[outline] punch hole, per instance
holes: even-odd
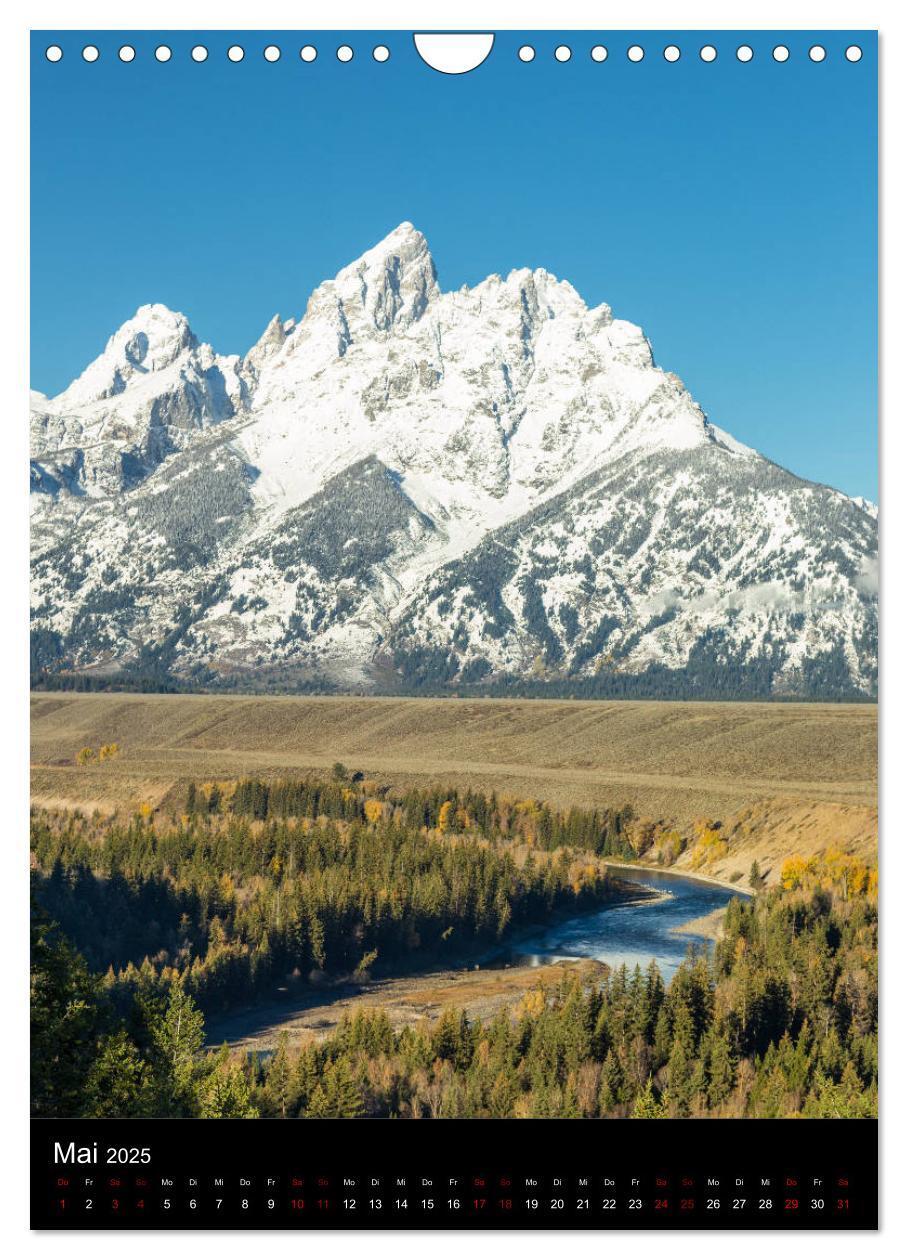
[[[281,51],[279,47],[274,45],[268,45],[263,52],[264,59],[270,63],[277,62],[281,56]]]
[[[518,51],[518,57],[522,62],[527,63],[532,62],[536,55],[535,48],[530,45],[522,45]]]
[[[818,63],[824,61],[826,57],[826,49],[820,45],[814,45],[809,50],[808,54],[811,61]]]
[[[353,49],[348,45],[342,45],[337,48],[336,53],[337,59],[343,63],[347,63],[353,60],[354,54]]]
[[[679,47],[674,45],[669,45],[664,49],[663,54],[665,60],[670,63],[675,63],[681,58],[681,51]]]
[[[85,61],[89,63],[93,63],[99,59],[100,55],[98,48],[93,45],[87,45],[82,50],[82,56]]]
[[[846,60],[853,63],[860,61],[862,57],[862,50],[859,46],[853,45],[847,48],[845,52]]]
[[[561,45],[555,48],[554,55],[556,60],[562,63],[564,63],[570,60],[572,55],[572,51],[570,47],[566,45]]]
[[[786,62],[790,57],[789,49],[783,45],[779,45],[774,48],[772,54],[774,60],[781,63]]]
[[[737,48],[736,53],[737,59],[741,62],[745,63],[749,62],[753,59],[754,53],[752,47],[745,45],[743,45]]]
[[[474,70],[486,60],[493,48],[495,34],[485,33],[416,33],[413,37],[416,50],[425,64],[441,73],[450,74],[463,74]]]
[[[596,45],[591,50],[590,55],[593,61],[599,63],[605,62],[608,56],[608,51],[606,47],[602,45]]]
[[[700,50],[700,56],[701,60],[707,63],[711,63],[717,59],[717,51],[715,47],[711,45],[705,45]]]
[[[627,56],[630,61],[636,63],[641,62],[645,57],[644,49],[638,45],[633,45],[628,48],[627,52]]]
[[[383,63],[388,61],[390,57],[390,50],[384,45],[378,45],[373,49],[372,54],[373,58],[376,62]]]
[[[124,45],[118,49],[118,56],[121,61],[125,63],[132,62],[136,56],[136,51],[134,47],[128,45]]]
[[[204,46],[199,45],[193,47],[191,50],[191,56],[192,60],[198,63],[204,62],[208,57],[208,49]]]
[[[45,49],[45,56],[48,61],[52,63],[56,63],[63,59],[63,50],[57,45],[52,45]]]
[[[228,48],[227,55],[228,59],[234,63],[239,63],[244,59],[245,52],[242,46],[234,45]]]
[[[317,49],[311,45],[305,45],[300,50],[300,59],[307,63],[310,63],[316,60],[317,54]]]
[[[172,51],[168,46],[162,45],[155,48],[155,53],[154,53],[156,60],[162,63],[168,62],[172,56]]]

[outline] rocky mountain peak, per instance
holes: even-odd
[[[53,400],[59,410],[87,404],[122,394],[133,379],[168,368],[185,350],[195,347],[198,343],[185,316],[161,304],[145,304],[111,336],[104,350],[66,390]]]
[[[328,292],[342,307],[344,316],[351,327],[361,323],[370,328],[385,332],[406,327],[421,318],[438,291],[436,268],[425,237],[410,222],[404,222],[358,259],[342,269],[333,280],[321,286],[319,292]]]

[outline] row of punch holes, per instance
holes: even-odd
[[[555,47],[553,54],[556,61],[566,63],[572,59],[575,51],[565,43]],[[517,54],[520,61],[528,64],[537,58],[537,49],[527,43],[519,48]],[[371,49],[372,60],[381,63],[387,62],[392,54],[386,45],[378,44]],[[707,43],[698,50],[699,60],[708,63],[718,60],[718,50]],[[827,59],[827,48],[819,44],[809,47],[808,58],[818,64]],[[734,51],[738,62],[746,63],[755,59],[754,49],[748,45],[741,45]],[[626,50],[627,59],[638,64],[644,60],[646,53],[641,45],[631,45]],[[609,51],[604,45],[596,44],[590,50],[589,55],[594,62],[602,63],[608,59]],[[347,63],[354,59],[354,49],[348,45],[341,45],[334,51],[338,62]],[[247,51],[240,45],[232,45],[227,50],[226,57],[235,64],[244,60]],[[782,64],[789,60],[792,51],[785,45],[777,45],[772,50],[772,59]],[[281,59],[282,49],[275,45],[267,45],[262,52],[264,59],[273,64]],[[681,49],[675,45],[668,45],[661,51],[665,61],[672,63],[681,60]],[[80,50],[83,60],[90,63],[100,60],[100,51],[95,45],[87,45]],[[154,58],[163,64],[171,60],[174,51],[167,45],[159,45],[154,50]],[[194,45],[190,51],[192,61],[202,63],[209,58],[209,50],[203,45]],[[319,54],[314,45],[304,45],[298,53],[302,62],[314,62]],[[131,62],[137,57],[136,49],[129,44],[119,48],[117,55],[122,62]],[[849,45],[844,52],[845,60],[854,63],[862,60],[862,49],[857,45]],[[63,49],[58,45],[51,45],[45,51],[46,60],[55,63],[63,59]]]

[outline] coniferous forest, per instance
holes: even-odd
[[[267,1056],[205,1050],[205,1019],[284,987],[318,985],[475,957],[518,927],[596,908],[629,895],[603,859],[634,856],[630,809],[557,811],[539,803],[433,787],[396,794],[335,767],[333,779],[193,785],[170,817],[146,808],[126,819],[37,810],[33,816],[32,1109],[35,1116],[674,1118],[688,1116],[875,1116],[877,1071],[877,928],[875,871],[839,854],[786,864],[781,887],[728,903],[721,939],[711,951],[692,952],[666,988],[654,962],[646,972],[591,966],[531,992],[484,1024],[453,1008],[432,1023],[396,1031],[382,1009],[360,1011],[324,1039],[291,1048],[284,1037]]]

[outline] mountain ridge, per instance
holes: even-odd
[[[222,356],[196,337],[185,317],[155,303],[138,309],[74,383],[52,399],[32,394],[33,590],[34,668],[99,675],[141,671],[199,686],[277,685],[350,689],[630,686],[660,670],[683,676],[705,668],[719,690],[758,675],[762,695],[874,695],[876,662],[876,522],[871,505],[791,475],[712,424],[676,375],[657,367],[646,335],[603,305],[589,309],[571,285],[541,269],[523,269],[444,293],[425,237],[406,222],[312,293],[301,319],[273,317],[245,356]]]

